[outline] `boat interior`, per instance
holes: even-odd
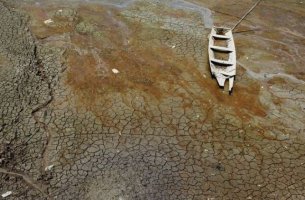
[[[230,61],[230,54],[232,51],[229,46],[229,41],[231,37],[228,33],[230,30],[231,29],[223,28],[215,28],[215,34],[213,34],[213,46],[211,47],[213,51],[215,62],[212,63],[215,65],[221,67],[231,66],[231,64],[225,63]],[[218,61],[227,61],[225,62],[216,62]]]

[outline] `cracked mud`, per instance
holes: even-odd
[[[302,54],[305,50],[305,4],[293,0],[281,1],[271,0],[262,2],[237,29],[234,35],[238,54],[238,71],[233,97],[218,88],[215,81],[211,79],[207,59],[207,38],[212,24],[232,26],[254,2],[250,1],[165,0],[138,0],[64,1],[16,1],[0,0],[0,193],[13,192],[4,199],[110,199],[124,200],[215,199],[305,199],[305,78],[304,67],[305,59]]]

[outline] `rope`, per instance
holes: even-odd
[[[232,29],[232,32],[244,19],[245,18],[253,11],[253,10],[262,0],[258,0],[250,9],[242,18],[238,21]]]

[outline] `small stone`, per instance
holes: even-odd
[[[50,165],[46,167],[45,170],[46,171],[50,171],[54,166],[55,165]]]
[[[45,24],[49,24],[55,22],[51,19],[46,20],[44,22]]]
[[[5,198],[11,195],[12,193],[12,191],[8,191],[4,193],[1,195],[3,198]]]
[[[118,74],[119,72],[119,70],[118,70],[114,68],[113,67],[112,71],[114,74]]]

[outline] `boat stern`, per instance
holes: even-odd
[[[233,91],[233,88],[235,76],[230,76],[228,77],[222,74],[219,74],[215,75],[217,82],[220,88],[224,89],[225,83],[227,79],[229,82],[229,94],[231,95]]]

